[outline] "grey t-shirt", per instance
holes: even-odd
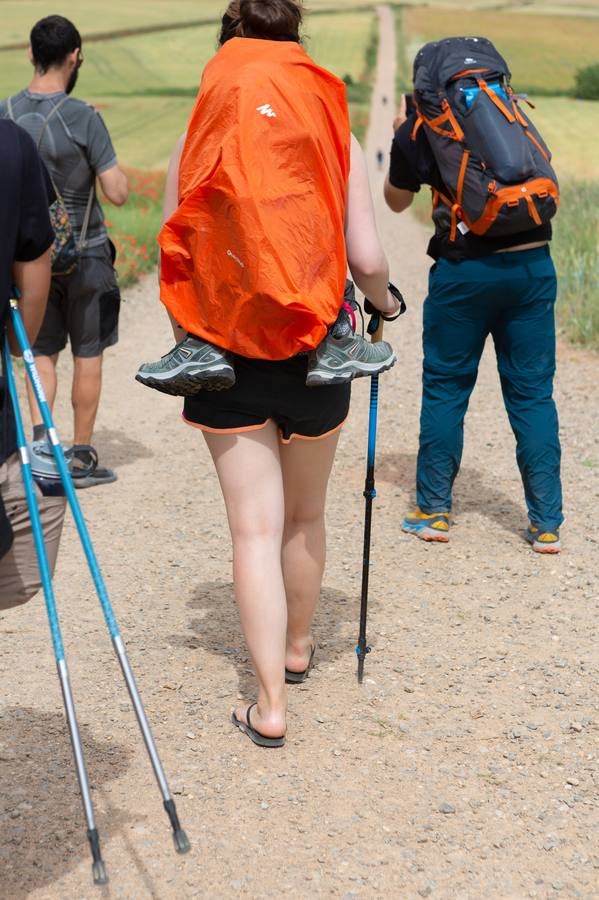
[[[0,101],[0,118],[12,118],[30,134],[36,144],[56,186],[62,195],[77,239],[79,238],[91,189],[96,176],[116,165],[117,159],[108,131],[100,115],[93,107],[62,92],[39,94],[26,89],[10,99],[10,108],[7,100]],[[90,256],[105,252],[107,238],[103,212],[98,200],[94,198],[83,254]],[[44,120],[57,107],[49,120],[44,131]]]

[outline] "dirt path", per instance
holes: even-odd
[[[238,694],[250,695],[252,679],[232,597],[229,542],[222,502],[202,438],[178,420],[178,401],[143,390],[132,378],[137,362],[163,352],[169,340],[152,278],[127,293],[120,345],[107,359],[104,396],[96,438],[102,459],[118,468],[119,483],[81,496],[144,699],[193,849],[187,858],[175,856],[159,799],[70,524],[61,550],[56,587],[110,883],[105,892],[92,888],[85,833],[42,602],[1,617],[3,705],[0,714],[0,896],[6,900],[82,898],[303,897],[484,898],[599,898],[599,747],[596,510],[599,498],[599,434],[592,401],[599,372],[598,358],[562,347],[558,391],[563,432],[566,508],[565,551],[560,559],[535,557],[521,539],[525,515],[509,429],[491,356],[486,356],[468,418],[464,464],[456,490],[456,523],[449,546],[432,548],[399,533],[399,520],[412,498],[419,398],[421,300],[426,290],[426,231],[408,216],[392,217],[378,200],[381,228],[395,277],[411,305],[406,320],[388,329],[401,361],[382,383],[369,638],[373,648],[361,688],[355,678],[368,384],[358,383],[330,491],[328,572],[317,625],[318,659],[308,683],[292,691],[288,746],[281,752],[261,752],[230,727],[227,716]],[[380,98],[392,95],[392,32],[389,13],[384,10],[379,74],[368,153],[389,146],[391,110]],[[68,365],[64,363],[58,421],[68,438]],[[373,184],[379,198],[382,175],[373,171]]]

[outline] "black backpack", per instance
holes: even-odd
[[[520,108],[519,100],[524,99],[514,93],[510,85],[511,74],[505,61],[489,40],[481,37],[454,37],[426,44],[418,53],[414,62],[414,94],[418,115],[412,134],[414,141],[419,128],[423,127],[440,172],[447,193],[433,189],[433,218],[440,231],[449,228],[451,241],[456,239],[456,230],[492,237],[524,232],[549,221],[556,212],[559,199],[558,180],[550,164],[551,155],[540,134]]]

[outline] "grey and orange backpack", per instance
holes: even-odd
[[[514,93],[510,84],[511,73],[505,61],[489,40],[481,37],[453,37],[424,45],[414,60],[414,96],[418,114],[412,134],[414,141],[420,127],[424,130],[447,191],[433,190],[433,219],[440,230],[449,229],[451,242],[455,240],[457,230],[464,234],[470,231],[479,236],[493,237],[524,232],[549,221],[555,214],[559,200],[558,180],[551,164],[551,154],[538,131],[521,109],[520,102],[524,98]]]

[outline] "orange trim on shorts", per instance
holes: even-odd
[[[346,419],[345,419],[332,429],[325,433],[315,436],[310,436],[292,433],[288,439],[284,439],[281,435],[280,437],[281,443],[285,445],[289,444],[294,437],[301,440],[314,441],[326,438],[336,433],[344,426]]]
[[[270,418],[259,424],[248,426],[243,426],[232,428],[215,428],[192,422],[182,414],[181,415],[183,422],[188,425],[208,433],[217,434],[240,434],[259,430],[263,428],[270,422],[276,423]],[[345,419],[332,429],[320,435],[315,436],[311,436],[292,433],[287,440],[282,435],[281,429],[277,426],[280,442],[285,445],[289,444],[293,438],[312,441],[323,439],[330,436],[340,430],[348,419]]]
[[[265,427],[272,420],[268,419],[261,423],[248,426],[242,426],[230,428],[214,428],[198,423],[192,422],[186,418],[182,412],[181,416],[182,420],[188,425],[208,433],[219,434],[235,434],[259,430]]]

